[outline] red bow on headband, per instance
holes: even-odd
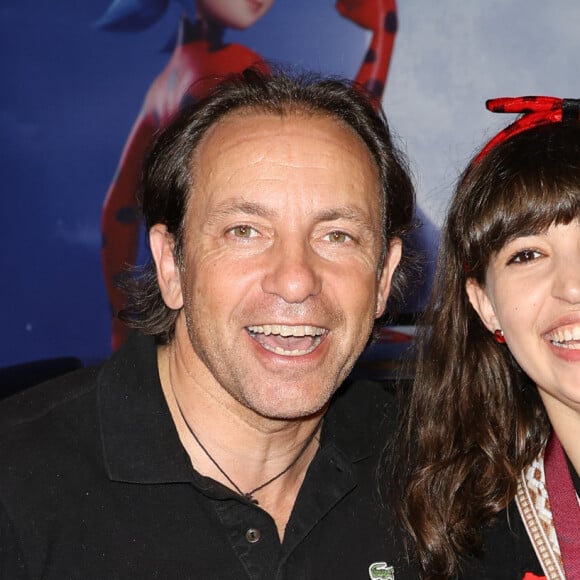
[[[478,162],[495,146],[513,136],[535,126],[549,123],[560,122],[566,119],[580,119],[580,99],[566,99],[544,96],[525,96],[521,97],[506,97],[486,100],[486,108],[492,112],[509,113],[518,113],[523,114],[516,121],[501,131],[489,141],[476,157],[474,163]]]

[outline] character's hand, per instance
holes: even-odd
[[[336,4],[336,8],[341,15],[362,27],[370,30],[374,30],[382,26],[391,11],[394,16],[396,9],[395,0],[338,0]]]

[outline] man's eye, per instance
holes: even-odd
[[[339,244],[344,243],[350,240],[351,238],[349,235],[341,231],[333,231],[326,235],[326,237],[330,242]]]
[[[526,249],[518,252],[513,255],[510,259],[508,263],[523,263],[532,261],[540,257],[541,255],[540,251],[530,249]]]
[[[254,237],[257,233],[255,229],[248,225],[239,225],[230,229],[229,231],[234,237],[243,238],[249,238]]]

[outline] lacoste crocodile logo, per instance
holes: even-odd
[[[374,562],[369,567],[369,576],[371,580],[395,580],[394,567],[387,564],[387,562]]]

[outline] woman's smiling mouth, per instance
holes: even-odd
[[[547,336],[548,340],[556,347],[578,350],[580,349],[580,325],[568,328],[555,330]]]

